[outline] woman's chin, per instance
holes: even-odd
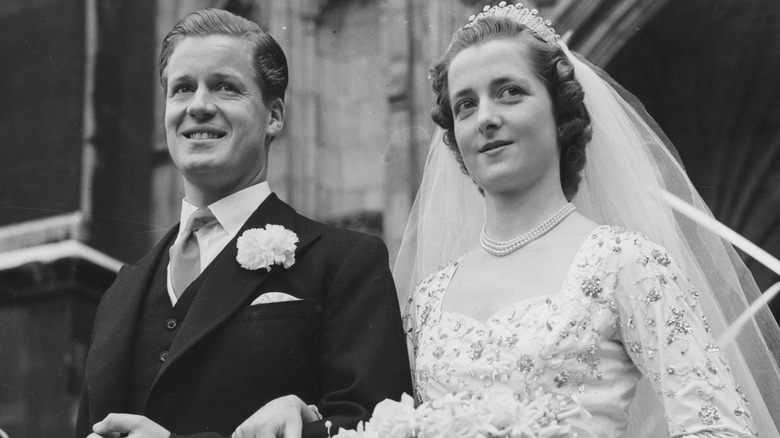
[[[515,193],[521,193],[529,189],[523,181],[519,181],[516,174],[501,174],[499,175],[493,175],[489,178],[485,178],[475,181],[483,190],[486,193],[503,196]]]

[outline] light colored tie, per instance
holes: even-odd
[[[216,220],[213,214],[207,209],[197,209],[189,218],[184,228],[186,234],[180,239],[170,248],[170,252],[172,283],[175,295],[179,298],[186,289],[201,273],[199,244],[195,232],[204,226]]]

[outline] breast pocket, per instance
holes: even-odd
[[[236,315],[234,329],[238,331],[238,337],[245,348],[270,354],[282,361],[292,361],[307,362],[317,359],[313,355],[320,351],[319,345],[322,329],[322,320],[323,306],[316,300],[297,300],[292,301],[262,304],[248,307],[243,309]]]
[[[322,349],[322,304],[314,300],[298,300],[261,304],[242,308],[219,334],[214,344],[219,346],[220,363],[225,365],[226,373],[235,373],[241,376],[241,387],[234,390],[267,395],[272,398],[289,393],[307,394],[308,388],[318,388],[320,372],[320,353]]]
[[[315,317],[319,318],[322,313],[322,306],[320,302],[313,300],[297,300],[293,301],[289,301],[261,304],[250,306],[241,310],[237,315],[236,320],[240,323],[244,323],[262,320],[289,319],[310,318]]]

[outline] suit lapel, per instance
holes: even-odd
[[[88,390],[94,406],[105,408],[105,412],[100,415],[123,410],[126,396],[126,381],[128,374],[128,365],[133,349],[140,309],[152,279],[171,240],[175,237],[178,226],[170,230],[148,255],[135,265],[123,267],[115,283],[106,294],[101,305],[103,310],[101,320],[96,322],[96,329],[89,352],[89,358],[85,375]]]
[[[196,295],[178,334],[171,347],[168,357],[155,382],[159,380],[166,370],[194,345],[239,310],[268,277],[284,270],[282,266],[273,266],[270,272],[264,269],[250,271],[242,268],[236,260],[237,250],[236,240],[247,229],[264,227],[268,224],[278,224],[297,233],[299,240],[296,250],[296,254],[315,241],[320,234],[304,233],[296,229],[296,214],[294,209],[277,198],[275,194],[271,194],[252,215],[243,226],[235,238],[231,240],[215,260],[211,271]]]

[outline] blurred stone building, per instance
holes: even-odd
[[[303,214],[329,223],[379,234],[395,254],[421,175],[433,126],[428,114],[433,101],[426,70],[445,49],[453,32],[484,3],[470,0],[4,0],[0,8],[0,127],[3,133],[0,143],[0,427],[13,437],[70,437],[91,325],[98,299],[122,264],[137,260],[177,221],[182,192],[181,181],[167,154],[163,124],[163,95],[156,73],[156,59],[163,36],[185,13],[204,7],[223,8],[256,20],[278,40],[287,53],[291,78],[286,100],[288,118],[283,134],[273,143],[269,179],[273,190]],[[531,0],[569,41],[569,46],[605,70],[643,102],[674,143],[692,179],[718,218],[775,255],[780,257],[780,92],[780,4],[775,0]],[[776,282],[778,276],[748,261],[763,289]]]

